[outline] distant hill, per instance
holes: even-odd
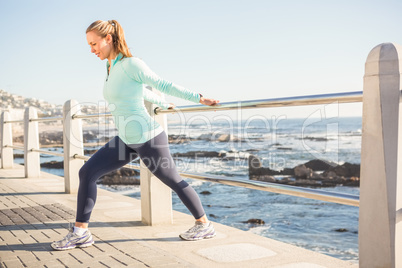
[[[0,90],[0,112],[5,111],[10,111],[12,119],[22,119],[24,111],[28,107],[34,107],[38,109],[38,117],[53,117],[62,116],[63,110],[63,105],[56,105],[39,99],[33,98],[28,98],[18,95],[10,93],[4,90]],[[104,109],[100,112],[98,106],[94,105],[82,105],[81,108],[82,113],[88,114],[103,113],[105,112]]]
[[[6,110],[14,114],[20,114],[21,112],[17,110],[24,110],[28,107],[34,107],[38,109],[38,114],[40,117],[49,116],[57,116],[62,114],[62,105],[57,105],[49,103],[43,100],[39,100],[35,98],[26,98],[22,96],[10,93],[4,90],[0,90],[0,110],[2,111]]]

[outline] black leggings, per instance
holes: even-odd
[[[78,191],[77,210],[76,221],[88,223],[90,218],[91,213],[95,204],[97,195],[97,188],[96,181],[102,176],[125,165],[138,156],[153,174],[174,191],[176,192],[179,197],[195,218],[198,219],[205,215],[200,199],[194,189],[185,181],[180,176],[177,171],[169,150],[167,137],[164,131],[152,139],[142,144],[127,145],[117,136],[111,140],[94,154],[82,167],[79,172],[80,183]]]

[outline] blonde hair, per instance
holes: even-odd
[[[124,31],[121,25],[115,20],[101,21],[103,20],[98,20],[94,22],[87,28],[86,33],[90,32],[91,31],[95,31],[103,38],[105,38],[109,33],[111,36],[113,41],[113,45],[114,49],[117,53],[122,53],[124,58],[125,57],[132,57],[132,55],[129,49],[125,40]]]

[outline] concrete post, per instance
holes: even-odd
[[[9,112],[5,111],[1,114],[0,125],[0,130],[1,138],[0,142],[1,154],[1,168],[13,168],[13,149],[9,147],[4,147],[7,145],[13,145],[12,130],[12,124],[10,123],[4,123],[4,122],[12,120],[11,119]]]
[[[65,189],[65,193],[77,193],[79,184],[79,171],[83,164],[84,164],[84,160],[74,158],[74,155],[83,155],[83,144],[82,119],[72,119],[73,115],[77,115],[81,114],[80,104],[75,100],[70,100],[64,103],[63,110],[63,136],[64,158],[64,167]]]
[[[165,224],[172,224],[172,194],[171,189],[164,184],[156,177],[152,174],[141,160],[140,176],[141,198],[141,206],[142,222],[148,225]],[[155,105],[147,101],[145,104],[149,113],[165,130],[167,135],[167,120],[165,115],[155,115],[154,112]],[[152,91],[156,94],[163,96],[160,92],[153,89]]]
[[[31,177],[40,177],[40,154],[37,152],[32,152],[31,149],[39,149],[39,142],[38,121],[31,121],[31,119],[36,119],[38,118],[37,114],[37,110],[33,107],[29,107],[25,109],[24,118],[24,162],[25,176],[26,178]]]
[[[401,94],[402,46],[390,43],[385,43],[377,46],[369,53],[366,63],[364,80],[363,101],[363,130],[362,137],[361,172],[359,230],[359,267],[402,267],[402,219],[396,216],[402,212],[402,120]]]

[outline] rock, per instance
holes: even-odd
[[[220,135],[217,139],[217,141],[222,142],[227,142],[233,140],[233,135],[229,134],[224,134]]]
[[[333,231],[340,232],[348,232],[348,230],[344,228],[338,228],[340,229],[336,229]]]
[[[213,194],[211,192],[207,191],[203,191],[199,193],[203,195],[208,195]]]
[[[324,176],[326,176],[326,172],[334,172],[336,175],[340,176],[349,177],[360,177],[360,166],[359,164],[355,164],[347,163],[347,162],[342,165],[334,166],[336,167],[331,167],[325,172],[324,171]]]
[[[168,135],[168,140],[170,144],[180,144],[187,143],[191,141],[192,140],[185,135]]]
[[[332,179],[337,177],[337,174],[333,171],[328,171],[324,173],[324,176],[327,178]]]
[[[254,176],[249,178],[252,180],[256,180],[266,182],[277,182],[277,179],[276,181],[275,177],[267,175],[262,175],[260,176]]]
[[[190,152],[182,153],[175,153],[171,155],[174,157],[187,157],[191,158],[204,157],[222,157],[225,155],[223,154],[218,152],[212,151],[188,151]]]
[[[239,152],[228,152],[227,154],[226,152],[225,158],[226,160],[230,160],[245,159],[249,159],[250,154],[249,153]]]
[[[133,169],[125,168],[121,168],[119,169],[111,172],[101,177],[97,182],[98,184],[113,185],[140,185],[139,172]]]
[[[262,167],[262,164],[260,160],[257,156],[250,154],[249,157],[248,162],[249,166],[249,170],[250,168],[254,169],[257,169]],[[254,173],[252,172],[251,172],[249,173]]]
[[[249,155],[249,179],[290,185],[308,187],[334,187],[338,185],[349,186],[360,186],[360,181],[359,177],[360,173],[360,165],[347,163],[342,165],[334,166],[336,164],[323,161],[317,159],[309,161],[305,164],[299,165],[292,169],[286,168],[281,171],[277,171],[262,167],[261,162],[258,157],[254,155]],[[271,177],[277,175],[292,176],[297,180],[293,180],[289,178],[285,180],[279,180],[273,177]],[[323,173],[317,173],[313,170],[321,171],[325,169]]]
[[[84,155],[92,155],[98,151],[98,149],[84,149]]]
[[[98,182],[97,180],[97,184],[112,185],[140,185],[140,179],[138,178],[129,177],[113,175],[109,175],[102,177]]]
[[[292,150],[292,148],[286,147],[278,147],[275,149],[280,150]]]
[[[49,162],[41,163],[40,166],[44,168],[59,169],[63,169],[64,167],[64,162],[62,161],[51,161]]]
[[[217,216],[213,214],[209,214],[209,217],[212,218],[219,218]]]
[[[198,138],[198,140],[203,140],[210,141],[212,140],[211,136],[212,135],[208,133],[206,134],[201,134]]]
[[[302,178],[306,179],[307,178],[311,178],[313,173],[313,171],[309,168],[308,168],[304,165],[299,165],[294,168],[294,173],[296,178]]]
[[[98,136],[94,131],[91,130],[87,131],[87,132],[83,134],[83,139],[84,143],[89,142],[96,142],[98,140]]]
[[[314,171],[323,171],[327,170],[332,167],[338,165],[334,163],[328,163],[328,162],[317,159],[313,159],[315,160],[311,160],[304,164],[306,167],[311,169]]]
[[[266,223],[264,221],[260,219],[256,219],[252,218],[253,219],[250,219],[242,223],[246,223],[256,225],[262,225]]]
[[[322,137],[315,137],[305,136],[307,137],[298,138],[301,140],[305,140],[320,141],[328,141],[328,138]]]
[[[281,175],[286,175],[293,176],[295,175],[294,170],[295,169],[288,168],[284,168],[281,173]]]

